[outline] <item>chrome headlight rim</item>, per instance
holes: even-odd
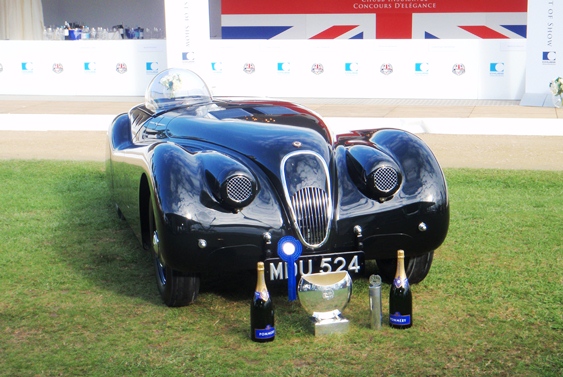
[[[233,209],[239,209],[247,206],[255,199],[257,192],[257,185],[255,179],[251,176],[247,174],[239,172],[235,172],[227,176],[220,184],[220,201],[227,206]]]
[[[373,168],[367,178],[367,186],[369,191],[372,196],[380,200],[392,197],[399,189],[402,183],[402,174],[398,168],[388,163],[380,163]]]

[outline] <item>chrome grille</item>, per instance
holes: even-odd
[[[248,177],[244,176],[235,176],[228,179],[226,190],[228,198],[233,201],[239,203],[243,202],[250,198],[252,194],[252,182]]]
[[[398,175],[395,169],[390,167],[386,166],[378,168],[373,174],[374,186],[380,191],[386,193],[391,191],[397,187],[398,183]]]
[[[330,207],[329,198],[326,192],[320,188],[310,187],[305,187],[294,194],[291,198],[291,204],[295,217],[296,222],[304,242],[310,245],[319,245],[324,241],[327,235],[328,226],[330,221]]]

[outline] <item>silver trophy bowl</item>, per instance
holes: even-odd
[[[347,332],[349,328],[349,321],[342,316],[342,312],[348,304],[350,300],[352,292],[352,280],[347,271],[340,271],[338,272],[320,273],[305,275],[302,276],[298,285],[298,296],[302,306],[310,316],[311,322],[313,325],[315,335],[322,335]]]

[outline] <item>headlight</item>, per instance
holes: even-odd
[[[225,179],[221,186],[221,198],[228,207],[235,208],[240,208],[250,204],[254,197],[256,192],[256,185],[252,178],[246,175],[240,174],[235,174]]]
[[[376,198],[381,199],[390,197],[397,191],[402,181],[402,177],[399,171],[394,167],[382,163],[378,166],[368,175],[367,186],[370,191]]]
[[[225,155],[215,152],[211,152],[200,155],[205,169],[205,175],[208,186],[216,201],[225,207],[231,210],[238,210],[250,204],[256,196],[257,192],[257,184],[255,179],[250,170],[240,163]]]
[[[370,198],[378,200],[382,202],[390,199],[399,188],[402,182],[402,175],[397,164],[387,155],[375,148],[363,145],[356,145],[351,147],[347,151],[347,163],[349,174],[352,179],[362,193]]]

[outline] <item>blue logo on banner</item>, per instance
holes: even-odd
[[[499,76],[504,75],[505,67],[504,63],[500,62],[492,62],[494,63],[490,63],[490,75],[494,75]]]
[[[96,63],[94,62],[85,62],[84,65],[84,71],[87,72],[92,72],[90,73],[96,72]]]
[[[182,60],[187,61],[195,61],[195,56],[194,52],[182,52]]]
[[[22,62],[21,64],[21,68],[23,72],[30,73],[32,73],[34,69],[33,64],[32,62]]]
[[[542,63],[546,65],[555,65],[556,63],[556,52],[554,51],[544,51],[542,54]]]
[[[359,64],[355,62],[351,63],[345,63],[345,71],[346,73],[355,74],[359,72]]]
[[[429,70],[429,64],[427,63],[415,63],[415,73],[420,74],[428,74]]]
[[[289,62],[278,62],[277,65],[277,71],[280,72],[285,73],[289,73],[291,69],[290,64]]]
[[[212,71],[219,73],[221,73],[223,70],[223,63],[221,62],[213,62],[212,61],[211,66]]]
[[[159,71],[159,63],[157,62],[146,62],[146,73],[149,74],[157,74]]]

